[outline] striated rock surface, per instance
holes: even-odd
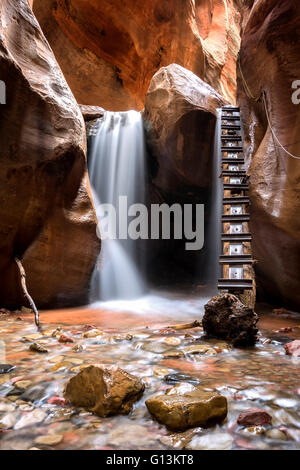
[[[202,323],[204,331],[208,336],[221,338],[232,342],[234,346],[242,346],[253,345],[256,340],[256,335],[258,331],[256,324],[258,320],[258,317],[251,307],[246,306],[235,296],[231,294],[224,294],[213,297],[205,306],[205,313],[202,320]]]
[[[96,219],[90,196],[89,184],[86,171],[84,122],[78,106],[56,62],[53,53],[26,1],[2,0],[0,7],[0,53],[1,79],[6,83],[6,104],[0,106],[0,139],[1,143],[0,192],[0,278],[0,297],[3,305],[14,307],[20,306],[24,302],[14,256],[21,256],[27,275],[27,286],[38,307],[49,307],[78,304],[85,301],[89,280],[99,248],[99,241],[96,236]]]
[[[154,0],[150,2],[114,0],[104,0],[98,1],[86,0],[31,0],[33,10],[51,46],[69,84],[78,102],[89,105],[98,105],[110,110],[142,109],[146,92],[153,74],[161,67],[173,63],[177,63],[192,71],[215,88],[230,101],[235,101],[236,77],[235,60],[239,49],[240,39],[240,2],[236,0],[228,0],[224,2],[220,0]]]
[[[257,102],[250,97],[258,98],[264,90],[271,124],[280,143],[292,154],[300,157],[300,145],[299,134],[300,124],[299,105],[292,103],[292,83],[299,78],[300,60],[299,51],[300,29],[299,2],[292,0],[257,0],[251,9],[253,2],[248,2],[249,7],[245,8],[240,56],[241,72],[238,65],[238,97],[245,134],[245,154],[249,167],[248,173],[250,177],[251,221],[250,226],[253,237],[252,245],[254,257],[258,262],[255,267],[258,292],[264,299],[283,304],[299,310],[300,302],[300,160],[293,158],[285,153],[273,136],[267,121],[265,110],[262,102]],[[245,85],[242,79],[242,73],[250,91],[245,92]]]
[[[188,70],[176,64],[172,64],[167,67],[161,68],[152,79],[147,93],[144,114],[147,131],[147,140],[153,156],[157,159],[158,168],[153,182],[157,187],[167,191],[183,191],[193,187],[206,188],[211,185],[211,177],[216,116],[216,109],[225,104],[224,99],[210,86]]]
[[[70,379],[65,390],[65,396],[73,405],[86,408],[98,415],[102,417],[119,414],[127,414],[131,411],[133,403],[137,401],[142,396],[145,387],[143,383],[136,377],[119,368],[104,368],[97,366],[89,366],[81,371],[80,373]]]
[[[190,384],[181,384],[170,389],[163,395],[151,397],[146,401],[146,405],[149,411],[156,419],[159,423],[164,424],[168,428],[175,431],[183,431],[189,428],[200,426],[205,427],[212,423],[222,422],[227,415],[227,401],[225,397],[216,392],[207,392]]]

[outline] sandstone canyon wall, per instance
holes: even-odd
[[[13,256],[22,257],[27,275],[27,285],[38,307],[74,305],[86,301],[89,280],[99,248],[99,241],[96,236],[96,220],[90,196],[86,169],[85,150],[86,144],[84,124],[81,112],[56,62],[53,54],[26,0],[2,0],[0,4],[0,64],[1,78],[6,84],[6,104],[0,106],[0,159],[0,233],[0,293],[1,305],[15,307],[25,304],[20,286],[20,281]]]
[[[146,94],[151,78],[159,68],[176,63],[192,71],[219,92],[230,102],[235,102],[236,80],[235,63],[240,43],[239,33],[241,0],[169,0],[165,1],[123,0],[30,0],[34,12],[46,36],[70,87],[79,103],[87,105],[97,105],[113,111],[143,108]]]
[[[267,122],[265,110],[262,101],[257,102],[247,93],[238,66],[238,101],[241,107],[245,136],[245,152],[249,167],[248,172],[250,176],[251,220],[254,256],[258,261],[256,266],[257,282],[264,299],[281,302],[297,309],[300,304],[300,160],[292,158],[282,150],[273,136]],[[248,9],[244,8],[244,20],[240,56],[240,60],[242,73],[254,98],[259,97],[265,91],[267,107],[272,127],[280,142],[288,151],[296,156],[300,156],[300,106],[292,103],[292,82],[300,79],[300,56],[299,52],[300,32],[300,3],[296,0],[257,0],[251,8],[253,2],[248,2]]]

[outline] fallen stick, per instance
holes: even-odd
[[[189,329],[197,327],[199,327],[203,324],[197,320],[193,321],[195,322],[184,324],[180,324],[166,327],[168,328],[175,329],[175,330],[184,329]]]
[[[18,267],[20,273],[21,283],[22,288],[24,295],[28,300],[33,311],[34,311],[35,319],[35,323],[38,328],[40,328],[39,315],[39,313],[34,302],[32,298],[28,292],[26,284],[26,274],[22,264],[20,260],[16,257],[15,256],[15,261]]]

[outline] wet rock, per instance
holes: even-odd
[[[167,391],[166,394],[151,397],[146,401],[146,405],[151,415],[155,417],[158,422],[165,425],[172,430],[181,431],[198,426],[206,426],[214,422],[222,422],[227,415],[227,401],[225,397],[216,392],[206,392],[190,384],[179,384],[179,385]]]
[[[164,341],[165,343],[169,345],[176,346],[180,344],[181,342],[180,338],[174,337],[167,337]]]
[[[71,378],[67,384],[65,391],[65,397],[74,405],[86,408],[98,415],[103,417],[118,414],[128,414],[132,408],[133,403],[137,401],[143,394],[145,387],[140,379],[119,368],[104,368],[97,366],[89,366],[83,370],[77,375]]]
[[[191,450],[231,450],[233,443],[233,437],[229,433],[221,432],[214,432],[212,433],[201,436],[197,436],[193,437],[191,441],[186,445],[186,449]]]
[[[255,344],[257,332],[258,332],[256,325],[258,317],[251,307],[247,307],[234,295],[226,293],[213,297],[205,306],[205,313],[202,321],[203,325],[204,331],[208,336],[224,339],[231,342],[235,346],[250,346]]]
[[[166,382],[169,384],[176,384],[182,382],[184,382],[189,383],[193,385],[197,385],[200,383],[199,379],[196,378],[182,373],[173,373],[175,374],[171,374],[165,375],[164,380]]]
[[[13,427],[16,423],[16,417],[14,413],[9,413],[4,416],[0,418],[0,429],[8,429]]]
[[[183,358],[185,355],[183,351],[181,350],[170,350],[164,353],[163,352],[163,357],[166,358]]]
[[[295,357],[300,357],[300,340],[294,340],[284,345],[285,350],[287,355],[291,355]]]
[[[217,351],[209,345],[192,345],[184,348],[183,351],[186,354],[193,354],[191,355],[198,354],[213,354],[213,355],[217,354]]]
[[[76,344],[72,349],[72,351],[79,353],[80,352],[84,351],[86,347],[87,346],[83,345]]]
[[[4,374],[12,372],[15,368],[16,367],[10,364],[0,364],[0,374]]]
[[[49,404],[52,404],[62,406],[66,406],[67,400],[63,397],[61,397],[56,395],[51,397],[47,400],[48,405]]]
[[[272,417],[265,411],[261,409],[255,408],[249,408],[249,409],[241,413],[238,417],[237,422],[239,425],[246,426],[261,426],[268,425],[272,422]]]
[[[29,307],[22,306],[21,308],[21,312],[27,314],[25,313],[29,314],[34,312],[33,311],[32,308],[27,308]]]
[[[74,341],[72,337],[71,339],[71,337],[64,334],[61,334],[59,337],[58,341],[61,343],[73,343]]]
[[[166,344],[161,342],[145,342],[142,347],[143,350],[157,354],[161,354],[169,350],[170,348],[171,347]]]
[[[29,388],[21,395],[21,399],[27,402],[33,402],[41,400],[47,396],[47,387],[49,387],[49,382],[44,382],[33,386]]]
[[[44,353],[48,353],[48,350],[42,346],[42,345],[37,342],[30,344],[29,350],[33,352]]]
[[[63,440],[63,435],[57,434],[47,434],[49,435],[41,436],[37,437],[34,442],[38,445],[44,445],[53,446],[58,444],[62,442]]]
[[[266,437],[271,438],[269,439],[280,440],[287,440],[287,438],[286,434],[278,429],[274,428],[272,428],[266,432]]]
[[[21,429],[28,426],[34,425],[36,424],[44,421],[47,415],[46,412],[40,409],[36,409],[31,412],[29,412],[22,416],[18,421],[15,426],[15,430]]]
[[[22,390],[25,390],[33,383],[29,380],[21,380],[15,383],[15,387]]]
[[[97,329],[91,329],[87,331],[83,334],[84,339],[85,338],[93,338],[95,337],[104,335],[104,332],[101,331]]]

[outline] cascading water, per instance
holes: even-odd
[[[116,209],[116,228],[117,238],[108,238],[102,241],[102,246],[98,261],[93,274],[91,286],[91,301],[104,300],[137,298],[145,293],[145,285],[142,274],[140,254],[137,241],[127,237],[127,213],[119,209],[120,198],[127,197],[127,206],[129,207],[133,204],[143,204],[145,200],[145,174],[146,156],[143,123],[141,114],[135,111],[126,112],[105,112],[96,136],[92,140],[88,165],[89,173],[98,220],[101,233],[101,216],[103,216],[102,204],[110,204]],[[118,233],[121,229],[122,234]]]

